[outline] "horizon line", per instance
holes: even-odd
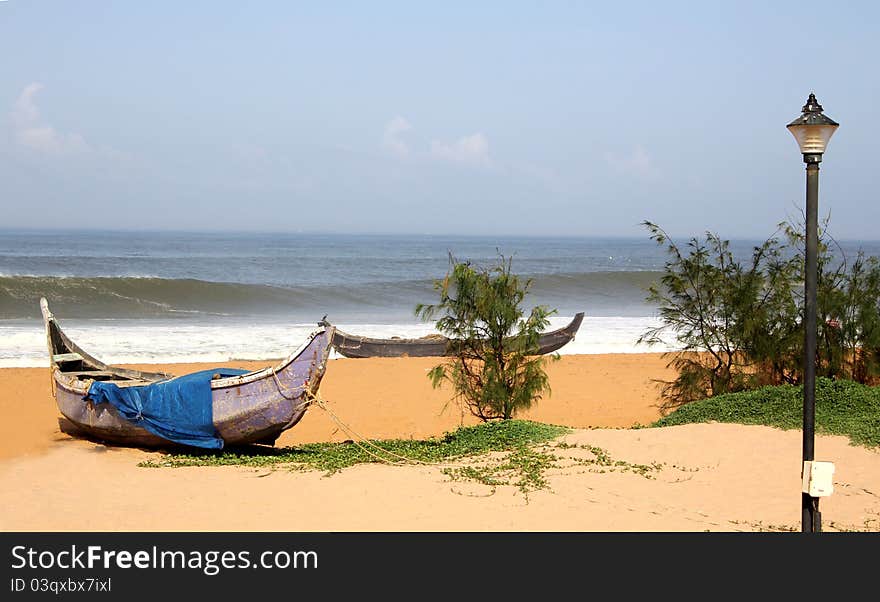
[[[399,237],[470,238],[494,238],[569,239],[594,239],[641,240],[650,241],[650,234],[646,233],[644,237],[633,234],[574,234],[490,233],[408,232],[382,231],[371,232],[309,229],[275,229],[236,229],[138,228],[54,227],[43,226],[41,227],[0,227],[0,233],[112,233],[125,234],[140,233],[144,234],[245,235],[277,235]],[[749,242],[766,240],[771,237],[753,235],[747,236],[720,236],[724,240]],[[837,242],[880,243],[880,238],[831,237]],[[709,230],[704,230],[698,235],[672,235],[672,238],[687,240],[704,236]]]

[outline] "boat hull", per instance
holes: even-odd
[[[255,443],[273,443],[280,433],[298,423],[308,409],[312,395],[316,394],[325,371],[334,330],[332,326],[314,332],[299,349],[275,366],[237,376],[215,379],[210,382],[212,402],[212,421],[218,435],[226,445],[245,445]],[[59,410],[78,432],[100,440],[126,445],[152,447],[177,445],[124,418],[110,403],[95,403],[87,398],[90,385],[97,380],[113,382],[122,387],[147,385],[171,377],[165,374],[143,372],[107,365],[87,353],[65,335],[43,299],[41,303],[46,329],[55,400]]]
[[[242,377],[222,380],[236,382],[226,386],[212,386],[213,424],[226,445],[244,445],[256,443],[272,443],[282,432],[298,423],[305,413],[309,405],[307,393],[315,393],[323,375],[329,350],[330,333],[326,330],[313,336],[303,350],[286,365],[279,369],[268,369]],[[82,386],[70,387],[65,376],[56,370],[54,376],[56,385],[55,398],[59,410],[77,429],[90,436],[101,440],[129,445],[151,447],[172,445],[169,441],[125,419],[110,403],[97,404],[85,399]]]
[[[348,334],[337,329],[332,338],[333,347],[343,356],[351,358],[390,357],[441,357],[451,355],[448,338],[442,337],[427,339],[379,339]],[[572,340],[580,327],[584,316],[582,312],[577,314],[567,326],[554,331],[542,334],[539,339],[539,347],[536,355],[542,355],[554,352]]]

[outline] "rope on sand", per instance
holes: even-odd
[[[348,425],[343,421],[326,405],[326,401],[322,399],[317,395],[310,392],[306,392],[309,403],[315,403],[319,407],[328,413],[331,418],[352,440],[362,451],[382,462],[393,465],[404,465],[408,464],[429,465],[429,463],[410,458],[404,456],[383,448],[357,433]],[[361,442],[362,442],[387,455],[398,459],[397,461],[385,459],[367,449]]]
[[[368,455],[383,463],[400,466],[410,464],[428,465],[428,463],[406,457],[382,448],[368,439],[360,435],[342,420],[326,405],[326,401],[316,394],[307,389],[301,393],[290,396],[288,394],[289,390],[284,388],[278,378],[275,369],[271,368],[271,372],[279,392],[285,399],[292,400],[302,397],[303,401],[302,407],[314,404],[324,410],[339,427],[351,438],[353,443]],[[397,461],[382,457],[371,451],[361,443],[361,441],[389,456],[398,458]]]

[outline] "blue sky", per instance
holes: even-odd
[[[803,207],[804,172],[797,146],[785,128],[813,89],[829,116],[841,123],[822,164],[819,213],[830,214],[832,234],[845,239],[880,239],[875,146],[880,134],[880,10],[874,2],[435,2],[144,2],[7,0],[0,9],[0,227],[171,229],[642,236],[641,220],[657,221],[673,235],[695,235],[711,229],[726,237],[764,237]]]

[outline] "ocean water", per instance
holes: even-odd
[[[557,310],[549,328],[565,325],[579,310],[587,313],[577,337],[559,353],[622,353],[670,349],[670,345],[650,347],[635,344],[640,334],[658,322],[656,309],[645,302],[646,286],[658,279],[667,257],[649,238],[627,239],[306,234],[116,232],[0,231],[0,366],[47,366],[48,362],[38,300],[43,295],[66,332],[86,350],[107,363],[213,361],[282,358],[299,345],[323,317],[349,333],[380,337],[415,337],[436,332],[432,324],[419,321],[414,314],[414,305],[437,300],[431,283],[447,274],[450,255],[482,265],[492,264],[501,252],[513,258],[513,271],[534,281],[525,305],[545,304]],[[732,245],[735,253],[746,256],[755,242],[739,241]],[[849,252],[863,246],[851,242]]]

